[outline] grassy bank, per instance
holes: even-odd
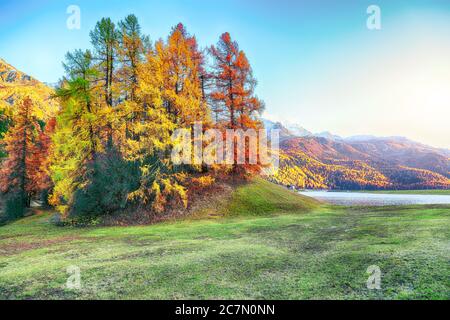
[[[282,186],[273,184],[261,179],[258,179],[248,184],[237,187],[228,202],[224,205],[223,216],[258,216],[274,214],[290,213],[294,212],[303,213],[311,211],[319,206],[319,202],[309,197],[303,196],[288,190]]]
[[[314,200],[296,195],[284,189],[259,181],[237,189],[221,209],[229,213],[226,217],[218,219],[187,220],[150,226],[94,228],[60,228],[49,224],[50,213],[29,217],[0,228],[0,299],[63,299],[67,298],[82,299],[204,299],[450,299],[450,206],[425,206],[345,209],[318,205]],[[381,290],[368,290],[366,269],[371,265],[378,265],[382,271]],[[66,268],[73,265],[81,268],[81,290],[68,290],[65,285],[68,277]]]

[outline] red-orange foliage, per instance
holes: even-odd
[[[8,155],[8,157],[4,163],[0,172],[0,184],[2,192],[18,195],[22,195],[24,200],[26,201],[25,205],[29,205],[31,197],[37,193],[39,189],[37,181],[41,158],[39,154],[40,151],[37,145],[37,140],[41,131],[39,124],[33,114],[33,103],[28,97],[19,102],[17,115],[14,120],[14,124],[6,135],[4,140],[6,145],[5,149]]]
[[[258,118],[258,114],[263,110],[263,103],[255,96],[254,91],[256,84],[250,64],[244,52],[240,50],[237,42],[233,41],[229,33],[223,33],[217,45],[210,48],[210,53],[214,60],[213,70],[211,76],[215,85],[211,94],[211,98],[214,104],[213,109],[217,127],[227,129],[239,130],[256,129],[261,128],[261,124]],[[233,171],[238,174],[258,171],[260,167],[247,164],[243,166],[233,166]],[[236,144],[234,152],[236,160]]]
[[[40,164],[39,169],[36,174],[36,181],[40,190],[50,190],[53,185],[50,175],[50,155],[51,151],[52,141],[51,137],[55,131],[56,125],[56,118],[52,118],[46,123],[44,131],[41,131],[38,138],[38,142],[37,146],[39,151],[36,155]]]
[[[247,126],[254,127],[256,121],[252,117],[263,108],[261,101],[254,95],[254,90],[256,82],[253,76],[251,67],[244,52],[239,49],[237,42],[232,41],[229,33],[223,33],[217,45],[210,48],[210,53],[214,59],[214,63],[212,77],[215,83],[215,87],[211,95],[214,103],[224,108],[219,108],[222,112],[222,119],[225,123],[227,128],[234,129],[245,129]]]

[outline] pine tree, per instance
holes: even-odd
[[[121,63],[121,67],[118,71],[118,77],[120,78],[121,90],[121,94],[124,100],[136,101],[136,93],[138,82],[138,67],[144,60],[146,51],[150,48],[150,41],[148,37],[142,34],[140,25],[136,16],[134,15],[128,15],[127,17],[118,23],[119,29],[119,35],[118,40],[119,44],[118,49],[118,56]]]
[[[65,69],[67,76],[64,80],[61,87],[57,90],[56,95],[63,104],[63,108],[60,113],[61,125],[71,125],[72,130],[76,133],[80,134],[81,141],[87,140],[86,147],[88,151],[85,156],[92,160],[96,159],[96,154],[100,147],[99,142],[101,129],[98,119],[99,109],[99,103],[95,96],[96,92],[95,84],[98,73],[93,64],[93,56],[89,50],[85,51],[77,50],[75,52],[67,54],[65,63],[63,65]]]
[[[115,25],[110,18],[102,18],[96,25],[93,31],[90,32],[91,42],[94,47],[94,57],[97,62],[97,67],[99,71],[100,79],[99,79],[104,91],[104,100],[106,104],[101,113],[102,120],[104,123],[107,134],[106,135],[106,142],[107,148],[112,148],[113,140],[113,126],[112,122],[114,117],[112,108],[114,105],[114,90],[115,68],[117,64],[117,53],[119,41],[119,33]]]
[[[103,81],[104,95],[105,100],[108,106],[113,106],[113,84],[114,68],[116,64],[117,48],[118,44],[119,34],[110,18],[102,18],[96,25],[93,31],[90,32],[91,42],[95,50],[95,59],[98,63],[99,68],[101,71],[101,80]]]
[[[61,86],[56,93],[62,107],[57,119],[57,126],[53,138],[53,147],[51,148],[50,163],[51,174],[54,185],[54,189],[49,203],[58,207],[61,212],[65,213],[69,210],[68,205],[77,189],[83,188],[92,181],[92,169],[102,149],[101,136],[103,125],[100,121],[100,104],[96,95],[94,83],[97,73],[93,65],[92,56],[89,51],[84,52],[78,50],[73,53],[67,54],[65,65],[67,76],[63,81]]]
[[[115,130],[125,135],[124,137],[120,138],[118,142],[121,148],[123,147],[123,140],[131,137],[132,131],[132,127],[136,121],[136,116],[130,107],[127,102],[138,103],[137,93],[138,85],[138,70],[140,66],[144,61],[146,52],[151,48],[149,37],[142,34],[140,25],[135,15],[130,15],[118,23],[119,29],[119,36],[118,59],[120,62],[120,67],[117,72],[118,83],[120,99],[119,109],[116,118],[119,118],[115,125]]]
[[[136,93],[136,102],[129,101],[124,104],[124,110],[129,110],[127,114],[133,113],[135,120],[131,128],[131,136],[127,139],[125,155],[126,159],[139,165],[140,174],[138,188],[129,194],[129,200],[145,205],[151,205],[155,210],[160,211],[165,207],[166,199],[172,196],[185,200],[186,195],[183,187],[177,183],[176,177],[173,173],[168,156],[171,145],[171,135],[176,125],[164,105],[164,71],[162,57],[151,50],[147,54],[145,62],[138,67],[138,85]]]

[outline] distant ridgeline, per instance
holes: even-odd
[[[450,150],[434,148],[400,137],[377,138],[369,136],[344,139],[327,133],[313,134],[296,125],[294,131],[278,123],[265,120],[265,124],[268,129],[275,128],[280,129],[281,142],[280,147],[280,170],[273,176],[268,178],[273,182],[298,188],[319,188],[348,190],[375,189],[450,189]]]

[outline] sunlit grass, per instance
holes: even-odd
[[[265,183],[257,182],[238,189],[224,210],[230,210],[228,217],[217,219],[187,220],[150,226],[83,228],[60,228],[47,223],[52,213],[26,218],[0,228],[0,298],[5,299],[123,299],[382,299],[450,299],[450,206],[424,206],[344,209],[317,205],[315,201],[302,197],[278,187],[272,189]],[[371,265],[378,265],[382,270],[381,290],[368,290],[366,269]],[[65,286],[68,276],[66,269],[73,264],[81,269],[82,290],[69,290]],[[299,204],[288,204],[292,196]]]

